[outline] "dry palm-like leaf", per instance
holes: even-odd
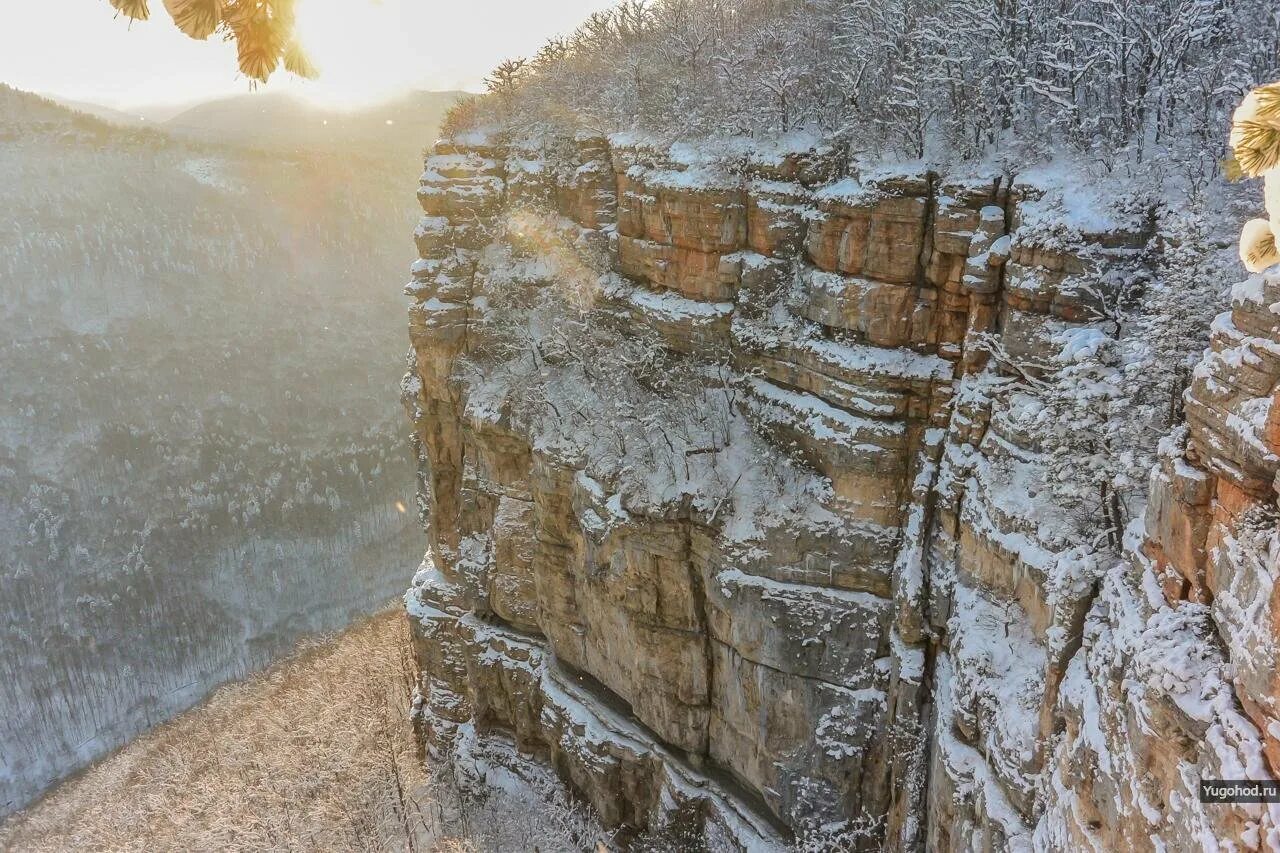
[[[1280,81],[1260,86],[1254,90],[1257,100],[1256,115],[1258,119],[1272,122],[1273,124],[1280,123]]]
[[[206,39],[216,31],[222,20],[223,0],[164,0],[165,7],[179,29],[190,38],[201,40]]]
[[[225,9],[224,16],[237,46],[239,67],[242,73],[256,81],[265,82],[278,66],[282,55],[285,39],[281,31],[284,23],[269,0],[240,0]]]
[[[279,56],[263,46],[260,42],[253,39],[237,38],[237,44],[238,62],[241,72],[253,80],[265,83],[277,67],[279,62]]]
[[[163,0],[164,6],[180,30],[191,38],[203,40],[222,29],[227,38],[236,42],[240,71],[255,81],[264,83],[281,64],[292,73],[309,78],[317,76],[317,70],[293,37],[296,0]],[[109,0],[113,8],[130,19],[145,20],[149,18],[149,0]]]
[[[1278,250],[1274,231],[1270,222],[1264,219],[1255,219],[1248,222],[1243,230],[1240,242],[1240,257],[1246,268],[1253,273],[1261,272],[1280,262],[1280,250]]]
[[[1280,128],[1266,122],[1251,119],[1234,122],[1231,142],[1235,158],[1245,176],[1256,177],[1280,164]]]
[[[295,38],[289,42],[284,51],[283,60],[285,69],[291,73],[307,79],[315,79],[318,75],[318,70],[312,63],[307,55]]]
[[[110,0],[112,7],[122,14],[132,19],[139,20],[147,20],[149,17],[149,11],[148,0]]]
[[[1257,177],[1280,163],[1280,83],[1272,83],[1255,88],[1244,99],[1233,115],[1230,137],[1230,146],[1243,177]]]

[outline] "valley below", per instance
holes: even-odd
[[[0,177],[6,196],[0,233],[0,486],[0,815],[16,809],[56,781],[198,701],[216,685],[261,669],[307,636],[340,628],[398,598],[421,555],[412,457],[396,396],[403,361],[404,257],[413,215],[402,187],[417,171],[423,126],[406,123],[403,135],[341,154],[331,146],[308,146],[298,107],[275,119],[247,97],[215,114],[198,128],[188,115],[181,134],[104,122],[16,90],[0,89]],[[252,119],[268,140],[256,147],[243,139]],[[436,121],[440,112],[416,109],[420,122]],[[380,117],[361,126],[389,129]]]

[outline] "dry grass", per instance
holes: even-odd
[[[206,704],[149,733],[0,826],[0,849],[16,851],[110,850],[115,851],[210,850],[405,850],[433,848],[422,792],[428,789],[407,716],[411,674],[405,616],[399,611],[381,614],[357,625],[332,642],[310,645],[256,677],[217,691]]]

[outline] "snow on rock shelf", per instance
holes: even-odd
[[[1276,675],[1276,488],[1280,435],[1278,278],[1240,287],[1187,394],[1186,433],[1164,442],[1146,520],[1129,528],[1122,561],[1069,545],[1062,513],[1044,488],[1036,386],[1008,382],[1007,364],[1090,357],[1100,343],[1093,327],[1109,287],[1141,266],[1150,223],[1096,189],[1072,195],[1057,175],[946,177],[915,163],[847,176],[831,145],[734,152],[736,169],[701,149],[620,135],[507,146],[474,132],[439,144],[425,163],[410,316],[413,367],[403,389],[415,429],[429,554],[405,601],[415,630],[423,736],[441,746],[465,732],[500,732],[554,768],[612,824],[639,829],[691,800],[717,835],[752,851],[840,833],[849,849],[1198,849],[1206,837],[1254,850],[1279,844],[1275,806],[1200,806],[1199,777],[1270,778],[1280,764],[1280,684]]]

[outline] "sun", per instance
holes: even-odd
[[[378,100],[408,89],[417,83],[413,68],[414,53],[407,37],[408,22],[404,0],[297,0],[295,34],[320,76],[301,90],[313,99],[338,105],[353,106]]]

